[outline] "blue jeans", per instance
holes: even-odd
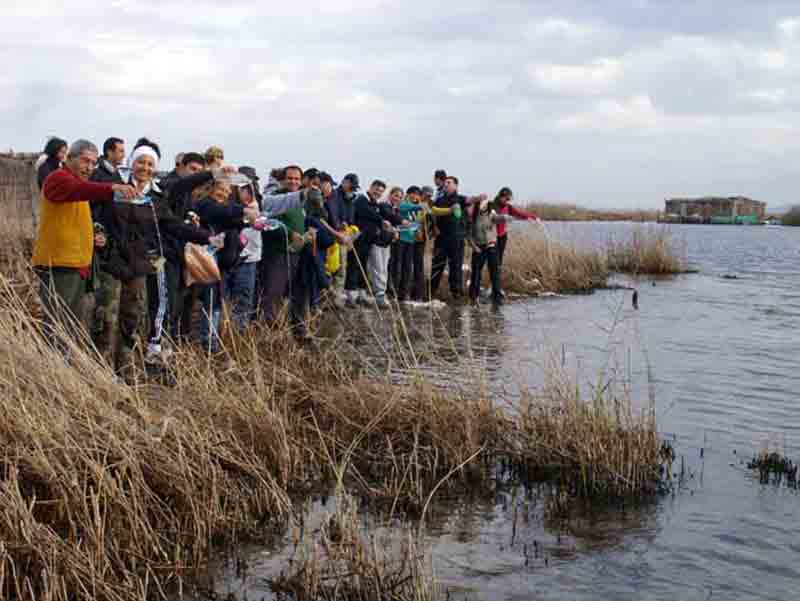
[[[200,340],[204,349],[211,352],[218,352],[220,348],[219,327],[221,319],[221,301],[220,290],[222,283],[217,283],[203,286],[200,291],[200,295],[202,306],[202,317],[200,325]]]
[[[254,308],[257,262],[242,263],[238,268],[225,274],[224,279],[224,291],[226,299],[230,304],[233,322],[238,330],[242,331],[253,318]]]

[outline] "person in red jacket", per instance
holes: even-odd
[[[44,180],[40,200],[40,221],[33,253],[32,261],[40,281],[40,294],[47,324],[52,325],[54,320],[62,321],[70,331],[74,329],[68,324],[75,323],[78,307],[86,291],[94,247],[94,234],[90,203],[101,202],[111,202],[115,192],[128,199],[135,196],[134,187],[122,184],[89,182],[88,179],[96,166],[98,155],[96,146],[87,140],[77,140],[70,147],[63,167],[54,171]]]
[[[539,221],[539,218],[532,212],[519,209],[512,205],[513,195],[511,189],[507,187],[502,187],[498,193],[493,203],[493,207],[498,215],[509,215],[515,219],[524,220]],[[502,270],[504,255],[508,239],[508,227],[505,221],[497,222],[497,242],[496,246],[497,252],[497,259],[498,281],[501,281]],[[505,296],[501,289],[500,295]]]

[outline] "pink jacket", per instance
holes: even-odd
[[[515,207],[511,204],[506,204],[501,206],[497,209],[497,213],[501,215],[509,215],[517,219],[525,220],[528,219],[536,219],[537,217],[534,213],[523,211]],[[507,226],[505,222],[497,223],[497,236],[500,237],[507,235]]]

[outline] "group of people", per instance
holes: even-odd
[[[488,265],[493,303],[504,302],[500,278],[510,219],[536,220],[536,216],[512,206],[512,190],[503,187],[492,201],[485,194],[469,197],[459,194],[459,179],[440,170],[434,172],[434,186],[387,187],[382,180],[373,180],[362,194],[358,175],[349,172],[338,184],[328,172],[291,165],[272,170],[263,188],[255,168],[227,166],[222,148],[178,154],[173,170],[163,173],[160,145],[146,138],[139,139],[128,152],[124,139],[111,137],[99,149],[86,139],[68,143],[57,138],[49,140],[37,167],[41,190],[37,232],[32,261],[40,281],[40,294],[48,325],[62,319],[76,325],[84,295],[94,293],[94,309],[88,323],[95,346],[123,376],[131,372],[136,341],[146,332],[145,363],[164,367],[172,350],[167,342],[190,339],[196,304],[202,304],[198,341],[211,352],[219,351],[221,308],[227,304],[233,326],[243,330],[254,319],[276,322],[288,300],[288,316],[295,337],[307,340],[309,316],[322,312],[324,307],[388,306],[390,297],[398,302],[431,300],[447,268],[451,297],[457,299],[464,295],[463,266],[466,245],[473,249],[468,298],[479,301],[483,268]],[[195,282],[189,258],[200,252],[212,257],[219,276]],[[425,273],[425,253],[431,243],[434,250],[430,278]]]

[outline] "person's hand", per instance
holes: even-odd
[[[105,234],[100,232],[94,233],[94,246],[98,248],[105,248],[107,241]]]
[[[224,233],[213,236],[209,237],[209,244],[215,248],[220,249],[224,248],[225,237]]]
[[[228,165],[226,165],[220,168],[223,174],[228,175],[233,175],[238,173],[238,169],[234,166]]]
[[[134,199],[138,196],[136,189],[132,186],[128,184],[112,184],[112,192],[119,194],[128,200]]]
[[[404,219],[405,220],[402,220],[401,224],[403,227],[407,227],[411,224],[410,223],[409,221]]]
[[[311,187],[304,190],[304,197],[305,201],[310,207],[317,208],[322,208],[324,199],[321,191],[315,187]]]
[[[243,215],[244,221],[250,224],[253,224],[259,216],[260,213],[259,208],[257,203],[252,203],[244,207]]]
[[[387,231],[391,229],[392,227],[389,221],[384,220],[382,223],[382,228]]]

